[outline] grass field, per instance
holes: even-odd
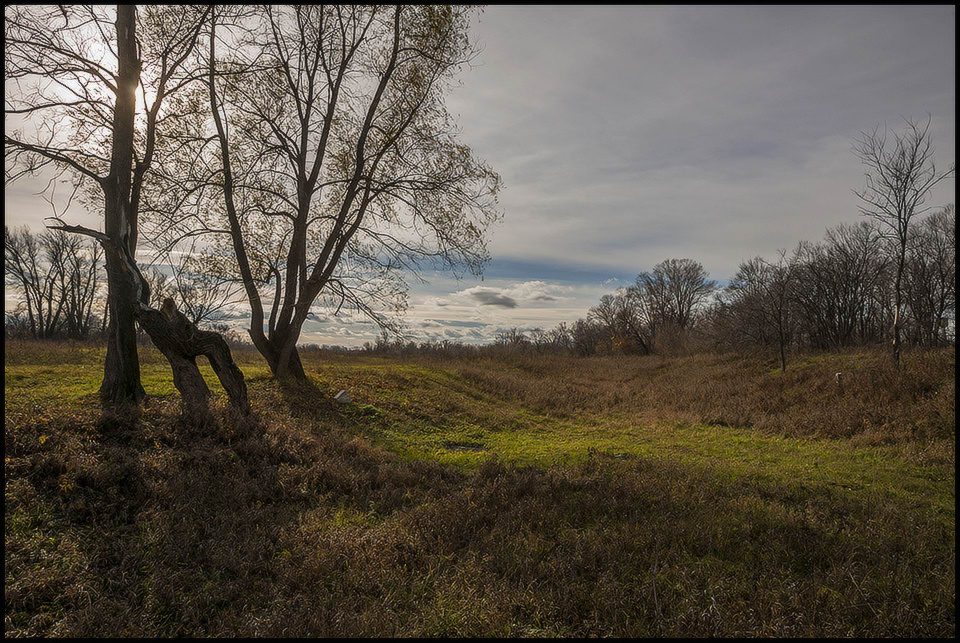
[[[150,396],[136,423],[98,422],[102,348],[8,341],[5,353],[5,634],[10,635],[361,636],[365,635],[616,636],[953,636],[955,632],[955,350],[906,353],[903,376],[892,373],[887,354],[870,351],[802,356],[782,375],[774,362],[730,356],[574,358],[530,355],[497,359],[391,358],[306,352],[307,384],[276,383],[255,351],[238,351],[257,419],[238,418],[219,400],[216,426],[185,426],[168,367],[157,351],[141,350],[144,387]],[[339,406],[331,398],[340,388],[351,392],[352,403]],[[202,367],[212,389],[222,394],[209,367]],[[832,380],[837,370],[846,373],[843,391]]]

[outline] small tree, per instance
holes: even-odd
[[[759,345],[775,344],[778,348],[782,373],[786,371],[786,350],[792,339],[795,322],[793,298],[797,274],[797,253],[788,258],[785,251],[781,250],[777,263],[768,262],[758,257],[742,263],[724,293],[729,310],[739,322],[738,329]]]
[[[865,188],[854,191],[861,201],[860,209],[862,214],[879,222],[893,243],[896,268],[894,280],[893,361],[899,371],[900,365],[904,273],[906,266],[911,222],[913,218],[929,209],[922,207],[931,191],[938,183],[954,175],[954,164],[943,170],[938,170],[934,162],[929,118],[924,126],[906,118],[907,126],[902,133],[894,132],[892,144],[888,145],[888,130],[877,125],[872,132],[863,132],[855,141],[853,151],[865,168]]]

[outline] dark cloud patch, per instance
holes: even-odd
[[[503,294],[497,289],[477,287],[467,291],[470,297],[481,303],[481,305],[498,306],[506,308],[515,308],[519,305],[516,300]]]

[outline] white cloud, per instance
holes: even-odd
[[[951,7],[795,7],[557,7],[547,14],[530,6],[487,7],[475,31],[485,48],[480,66],[466,74],[452,101],[463,129],[463,138],[503,175],[504,224],[494,231],[490,248],[495,258],[609,268],[618,272],[639,272],[670,256],[698,259],[715,277],[728,278],[742,258],[822,236],[824,228],[859,218],[852,189],[862,184],[861,167],[849,149],[853,136],[879,122],[898,123],[901,114],[921,118],[931,112],[938,162],[946,167],[955,157],[955,10]],[[940,185],[931,201],[942,204],[955,200],[954,183]]]
[[[922,118],[931,113],[937,164],[945,167],[955,159],[955,7],[946,6],[807,7],[591,6],[536,7],[495,5],[484,9],[471,35],[485,50],[447,102],[462,131],[459,138],[501,173],[503,222],[492,231],[489,247],[495,263],[524,267],[482,282],[456,281],[441,273],[430,285],[412,284],[407,324],[413,337],[438,340],[460,332],[464,341],[490,340],[498,329],[555,325],[584,315],[600,296],[668,257],[699,260],[716,280],[728,279],[742,259],[822,238],[825,227],[860,219],[852,189],[862,186],[862,169],[850,149],[852,137],[882,121],[898,128],[901,115]],[[357,312],[315,308],[317,318],[305,324],[304,342],[359,344],[376,338],[378,330]],[[40,228],[51,208],[35,195],[50,178],[46,175],[5,187],[6,222]],[[67,219],[98,228],[103,214],[74,206]],[[940,184],[928,204],[955,202],[955,182]],[[569,279],[557,278],[545,266],[569,268]],[[249,305],[236,306],[236,315],[249,314]],[[575,277],[575,267],[592,276]]]

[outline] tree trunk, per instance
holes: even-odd
[[[286,334],[276,333],[268,343],[266,351],[261,350],[275,378],[291,378],[298,381],[306,381],[306,375],[296,345],[296,338],[287,339]],[[284,364],[282,359],[285,341],[290,341],[293,346],[288,346],[289,356]]]
[[[134,124],[136,91],[140,76],[140,63],[137,53],[136,30],[136,8],[131,5],[118,5],[116,25],[118,62],[117,89],[113,118],[113,135],[110,173],[102,182],[105,199],[104,233],[113,243],[105,249],[108,279],[108,307],[110,311],[104,377],[100,390],[100,398],[104,405],[138,405],[145,395],[140,381],[134,312],[138,303],[135,275],[129,274],[126,252],[132,261],[136,247],[136,214],[131,211],[129,199],[134,148]]]
[[[786,369],[785,347],[783,338],[781,337],[779,344],[780,353],[781,371],[783,373],[785,373]]]
[[[905,246],[901,250],[901,255],[899,260],[895,283],[895,292],[894,329],[893,358],[895,369],[899,372],[900,368],[901,342],[901,335],[902,279],[904,268]]]
[[[205,356],[209,361],[229,397],[231,403],[243,413],[250,413],[250,408],[244,376],[233,360],[230,350],[222,336],[215,332],[200,330],[175,308],[172,300],[168,298],[164,303],[164,312],[145,307],[138,307],[137,317],[142,327],[170,364],[173,372],[174,383],[182,398],[184,416],[191,420],[203,422],[209,419],[208,402],[210,391],[196,364],[196,357]]]
[[[122,260],[114,249],[106,251],[107,262],[109,323],[107,333],[107,349],[104,367],[104,378],[99,391],[101,402],[104,406],[125,406],[138,405],[145,395],[140,379],[140,369],[136,341],[136,331],[133,311],[136,304],[133,283],[122,267]]]

